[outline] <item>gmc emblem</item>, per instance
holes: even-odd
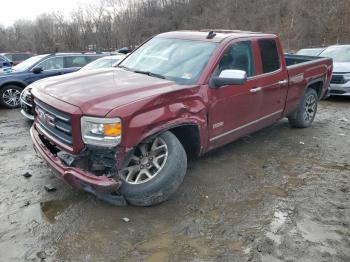
[[[55,117],[51,115],[48,113],[47,113],[39,108],[34,109],[36,110],[37,116],[41,122],[46,124],[52,127],[55,127]]]

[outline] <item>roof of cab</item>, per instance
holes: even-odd
[[[275,35],[271,34],[266,34],[258,32],[254,32],[237,30],[215,29],[204,29],[202,30],[187,30],[175,31],[163,33],[158,35],[158,37],[173,38],[185,39],[192,40],[203,41],[214,42],[218,43],[223,41],[223,40],[228,38],[232,39],[236,38],[249,37],[255,36],[276,37]],[[209,36],[212,31],[214,35]]]

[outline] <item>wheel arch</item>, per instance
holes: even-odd
[[[124,157],[120,158],[124,162],[132,152],[141,142],[149,140],[154,138],[160,134],[164,132],[168,131],[175,135],[184,148],[186,152],[188,158],[192,158],[196,157],[200,155],[202,151],[202,142],[203,136],[201,133],[201,129],[199,123],[193,122],[186,122],[173,124],[169,124],[150,131],[146,133],[136,141],[132,147],[123,148],[127,150],[123,153]]]
[[[200,155],[201,149],[201,140],[200,127],[198,123],[190,122],[185,123],[175,124],[164,127],[160,130],[155,131],[145,137],[141,142],[145,140],[153,138],[164,132],[168,131],[175,135],[180,142],[184,148],[189,159],[190,158]]]
[[[12,81],[7,81],[0,84],[0,88],[2,88],[9,85],[15,85],[21,87],[23,89],[28,85],[25,82],[16,80],[10,80]]]
[[[317,92],[319,100],[322,96],[322,93],[324,85],[324,81],[325,82],[323,78],[318,78],[313,80],[308,83],[305,89],[305,93],[307,89],[311,88],[315,90]]]

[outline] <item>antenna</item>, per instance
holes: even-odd
[[[213,39],[216,35],[217,34],[213,31],[209,31],[209,32],[206,38],[209,39]]]

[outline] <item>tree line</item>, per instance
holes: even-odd
[[[350,0],[344,0],[102,0],[96,5],[85,5],[74,11],[67,17],[58,12],[39,15],[34,21],[17,20],[12,26],[6,27],[0,25],[0,52],[9,51],[31,51],[39,54],[63,51],[86,51],[90,50],[105,51],[110,51],[124,46],[133,47],[138,45],[153,35],[166,31],[186,29],[218,28],[247,30],[279,34],[281,38],[285,49],[292,50],[308,47],[315,47],[341,43],[350,43]]]

